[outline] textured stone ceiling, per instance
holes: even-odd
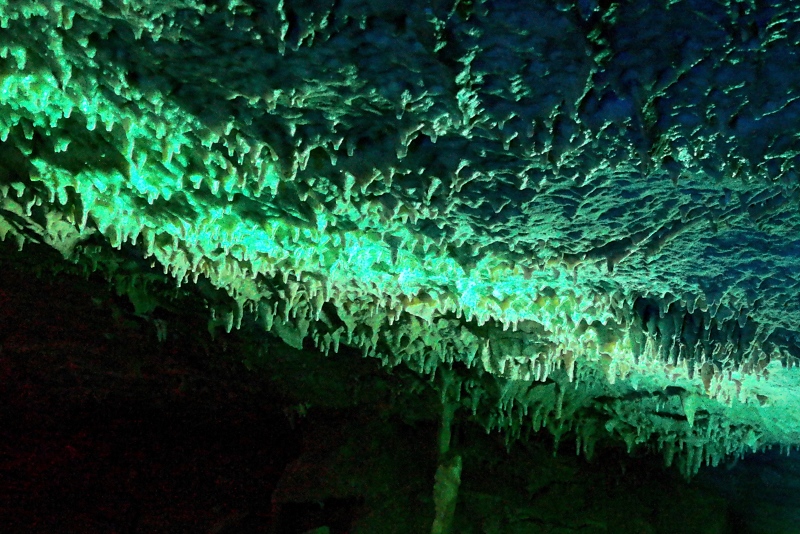
[[[345,343],[385,362],[443,376],[444,404],[467,412],[488,429],[502,429],[512,438],[545,426],[559,442],[563,435],[589,456],[598,440],[662,452],[686,474],[727,457],[774,446],[786,449],[800,444],[798,346],[800,239],[798,204],[800,29],[793,2],[706,1],[580,2],[444,1],[421,2],[120,0],[0,0],[0,233],[4,238],[47,243],[84,268],[103,270],[143,316],[158,310],[162,297],[148,285],[161,272],[208,299],[209,329],[236,327],[248,313],[289,345],[333,352]]]

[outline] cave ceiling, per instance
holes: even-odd
[[[686,474],[752,450],[800,445],[800,380],[797,326],[800,315],[800,216],[798,212],[800,96],[799,15],[793,2],[659,0],[647,1],[367,1],[4,0],[0,6],[0,237],[52,247],[73,263],[119,275],[111,278],[142,316],[159,308],[161,296],[147,285],[159,273],[208,298],[209,329],[238,327],[245,317],[291,346],[329,352],[348,345],[391,366],[404,365],[431,376],[446,368],[443,396],[488,428],[513,436],[543,428],[589,455],[599,440],[662,454]]]

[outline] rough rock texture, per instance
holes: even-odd
[[[488,429],[503,429],[510,440],[545,426],[558,442],[565,435],[589,456],[600,440],[660,451],[687,475],[730,456],[774,446],[787,450],[798,443],[798,287],[797,140],[800,25],[792,2],[616,1],[497,2],[219,1],[6,1],[0,2],[0,234],[11,240],[45,242],[86,269],[106,272],[144,317],[164,306],[150,264],[161,268],[210,307],[209,329],[238,326],[247,315],[294,347],[314,346],[327,353],[347,344],[394,366],[402,364],[458,384],[451,400]]]

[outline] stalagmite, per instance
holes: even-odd
[[[440,366],[438,371],[442,379],[442,411],[439,435],[439,463],[435,477],[434,492],[435,516],[431,530],[431,534],[449,534],[452,530],[452,525],[455,515],[459,487],[461,482],[462,460],[461,455],[451,450],[451,440],[453,420],[458,407],[457,399],[460,394],[461,384],[458,378],[451,369]]]

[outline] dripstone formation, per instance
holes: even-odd
[[[159,272],[207,299],[210,331],[235,328],[248,316],[292,347],[332,352],[351,346],[391,367],[404,366],[441,379],[443,414],[467,413],[488,430],[502,430],[510,440],[543,429],[590,457],[597,444],[624,442],[629,449],[657,452],[688,476],[704,465],[774,446],[787,451],[800,443],[800,377],[797,326],[800,320],[800,212],[798,208],[800,149],[800,27],[795,2],[711,2],[690,0],[539,2],[464,0],[401,3],[387,1],[5,0],[0,6],[0,237],[19,243],[45,243],[87,269],[121,274],[112,280],[144,317],[164,304],[150,282]],[[443,460],[440,478],[456,477],[456,465]],[[441,483],[438,509],[447,510],[447,483]]]

